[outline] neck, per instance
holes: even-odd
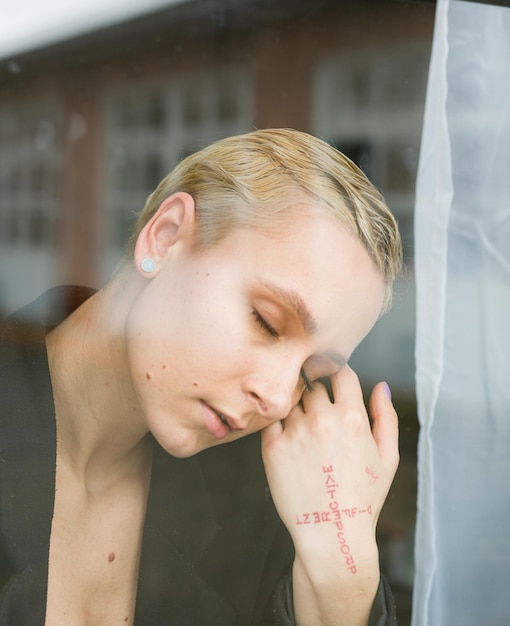
[[[132,387],[126,351],[124,330],[128,312],[141,287],[140,278],[125,270],[105,287],[82,305],[47,336],[48,356],[55,403],[57,426],[57,453],[59,462],[93,489],[100,489],[128,473],[138,470],[148,457],[147,429]]]

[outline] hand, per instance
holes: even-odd
[[[364,564],[373,575],[377,553],[375,538],[375,527],[398,464],[398,420],[384,383],[379,383],[372,392],[369,404],[372,428],[366,411],[358,378],[351,368],[346,367],[331,377],[333,403],[324,386],[316,382],[313,391],[304,393],[301,404],[295,407],[284,421],[271,424],[262,432],[262,454],[270,488],[277,510],[293,539],[298,557],[311,576],[316,572],[334,571],[336,579],[362,573]]]

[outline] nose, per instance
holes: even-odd
[[[259,414],[269,421],[284,420],[299,401],[304,387],[300,382],[300,369],[286,368],[283,372],[266,371],[262,374],[252,374],[243,381],[243,390],[248,397],[249,401]]]

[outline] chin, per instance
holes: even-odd
[[[184,433],[180,436],[174,433],[158,432],[155,428],[152,432],[152,434],[157,442],[167,453],[176,458],[188,458],[195,455],[209,447],[215,443],[201,441],[199,437],[187,432]]]
[[[200,445],[196,442],[191,441],[181,442],[162,440],[156,436],[156,439],[159,444],[167,453],[176,458],[188,458],[194,456],[209,446]]]

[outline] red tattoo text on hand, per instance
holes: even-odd
[[[325,481],[326,490],[330,497],[331,501],[329,504],[329,508],[333,515],[332,523],[336,526],[337,532],[336,536],[340,550],[344,557],[347,568],[354,574],[357,572],[357,568],[354,562],[354,558],[351,553],[351,549],[344,535],[344,528],[341,516],[341,511],[340,506],[335,498],[336,488],[338,485],[333,477],[333,466],[322,467],[323,473],[328,475]]]
[[[375,471],[373,467],[368,467],[368,465],[365,469],[366,475],[367,473],[370,477],[370,484],[374,485],[379,478],[379,476]]]
[[[296,525],[313,525],[317,524],[330,523],[335,526],[337,531],[336,536],[340,551],[344,557],[347,568],[355,575],[357,570],[351,550],[344,533],[344,526],[343,522],[346,518],[353,519],[359,515],[372,515],[372,506],[370,505],[364,508],[359,507],[355,507],[340,509],[340,505],[336,499],[336,490],[339,486],[333,475],[333,466],[322,466],[322,472],[327,475],[325,479],[326,492],[329,496],[329,504],[327,510],[309,512],[296,515]],[[367,467],[366,471],[370,470],[371,481],[375,482],[379,478],[372,469]]]
[[[362,510],[362,508],[354,507],[347,509],[339,509],[327,511],[304,513],[300,515],[296,515],[296,524],[300,525],[303,524],[316,524],[324,522],[333,522],[341,520],[343,514],[351,519],[355,517],[359,514],[365,514],[372,515],[372,506],[370,505]]]

